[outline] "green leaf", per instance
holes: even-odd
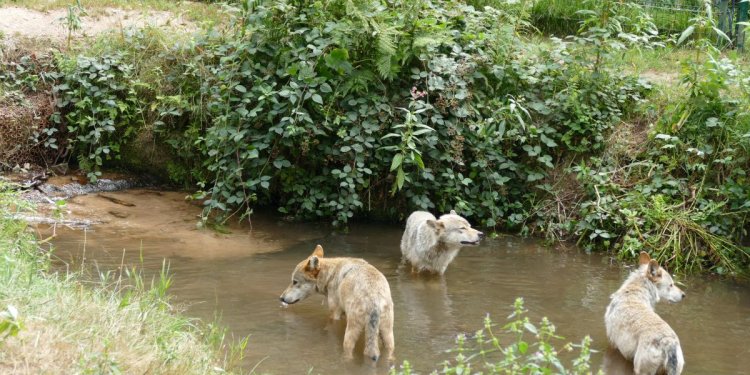
[[[731,38],[724,33],[723,31],[716,27],[712,27],[712,28],[717,35],[718,35],[727,42],[731,44],[732,42]]]
[[[351,72],[352,67],[348,60],[349,56],[347,49],[339,48],[333,50],[324,57],[325,65],[331,69],[341,74]]]
[[[239,84],[235,86],[235,88],[236,90],[242,93],[246,93],[247,91],[247,90],[243,85],[239,85]]]
[[[555,141],[547,137],[546,135],[542,134],[540,137],[540,139],[543,143],[549,147],[556,147],[557,145]]]
[[[376,66],[379,73],[383,79],[392,79],[391,64],[391,55],[382,55],[377,58],[376,62]]]
[[[425,167],[421,155],[417,153],[413,153],[412,155],[420,170],[424,169]]]
[[[401,166],[403,159],[403,154],[401,153],[399,153],[395,155],[394,156],[391,164],[390,171],[393,171]]]
[[[524,354],[527,352],[528,348],[528,343],[524,341],[520,341],[518,344],[519,353]]]
[[[694,32],[695,28],[695,26],[693,25],[691,25],[683,31],[679,38],[677,42],[677,45],[679,45],[689,37]]]
[[[312,100],[317,103],[322,105],[323,103],[322,97],[318,94],[313,94],[312,96]]]
[[[402,167],[398,169],[397,177],[396,181],[398,189],[401,190],[404,184],[405,179],[405,175]]]

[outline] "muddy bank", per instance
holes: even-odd
[[[22,192],[21,196],[24,200],[36,203],[47,203],[62,199],[68,199],[82,195],[110,192],[123,190],[146,185],[144,181],[134,177],[123,175],[101,178],[94,182],[88,182],[81,176],[74,176],[64,175],[62,176],[54,176],[50,178],[45,182],[31,189],[27,189]]]
[[[63,228],[81,230],[91,234],[82,245],[94,248],[126,248],[132,252],[148,251],[152,255],[164,258],[177,256],[202,259],[224,258],[278,251],[297,242],[323,237],[323,229],[306,225],[287,223],[283,225],[294,232],[293,236],[277,236],[274,229],[279,223],[280,219],[263,216],[238,223],[232,219],[218,230],[204,227],[200,217],[203,209],[201,202],[190,200],[188,192],[164,191],[151,185],[148,180],[123,174],[107,173],[95,182],[87,182],[81,174],[46,177],[47,170],[34,172],[0,175],[0,179],[11,182],[20,192],[21,198],[33,204],[36,209],[34,213],[17,212],[16,217],[38,226],[39,234],[43,238],[57,235]],[[128,245],[122,247],[114,243]]]
[[[278,251],[297,242],[323,237],[323,231],[303,225],[283,224],[294,234],[278,236],[276,228],[280,225],[277,219],[252,216],[252,221],[243,223],[231,222],[219,232],[208,228],[202,228],[200,222],[201,204],[187,199],[189,193],[140,188],[121,191],[81,195],[70,198],[65,206],[65,219],[79,221],[88,220],[92,225],[87,229],[88,235],[84,245],[89,248],[103,248],[136,253],[143,251],[160,258],[181,257],[201,259],[231,258],[240,256]],[[51,235],[54,228],[48,227],[42,231],[42,235]]]
[[[89,182],[82,173],[68,175],[64,174],[57,176],[51,174],[57,171],[63,173],[67,170],[67,165],[59,165],[47,170],[40,167],[30,167],[27,163],[26,168],[19,171],[7,173],[0,173],[0,181],[14,190],[18,190],[21,199],[31,204],[35,209],[33,213],[22,210],[13,214],[15,218],[34,224],[47,224],[53,226],[65,226],[75,228],[88,228],[94,224],[106,222],[98,218],[87,217],[85,213],[79,214],[70,209],[75,209],[76,205],[68,206],[73,198],[84,195],[96,195],[102,197],[107,197],[106,193],[150,185],[145,179],[123,174],[107,173],[101,178],[94,182]]]

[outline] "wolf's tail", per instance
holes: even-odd
[[[377,361],[380,355],[379,348],[379,337],[380,315],[379,309],[373,308],[369,316],[369,319],[365,328],[365,347],[364,352],[365,356],[373,361]]]
[[[679,342],[675,342],[666,347],[666,357],[667,357],[665,366],[667,375],[680,375],[682,371],[684,365],[684,361],[683,354]]]

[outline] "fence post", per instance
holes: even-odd
[[[732,26],[733,22],[732,15],[730,9],[732,6],[732,0],[716,0],[716,8],[718,15],[718,28],[726,34],[732,40]],[[719,37],[718,37],[717,41],[720,46],[726,45],[726,41]]]
[[[748,13],[750,9],[750,0],[742,0],[737,4],[738,12],[736,30],[735,34],[737,47],[739,51],[744,51],[744,43],[746,34],[747,26],[739,24],[741,22],[748,22]]]

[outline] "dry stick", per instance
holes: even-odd
[[[117,204],[129,207],[133,207],[136,205],[134,204],[117,198],[112,196],[100,193],[99,192],[98,196],[105,199]]]
[[[596,204],[597,210],[601,210],[600,203],[601,200],[600,193],[599,193],[597,185],[594,185],[594,187],[597,198]]]

